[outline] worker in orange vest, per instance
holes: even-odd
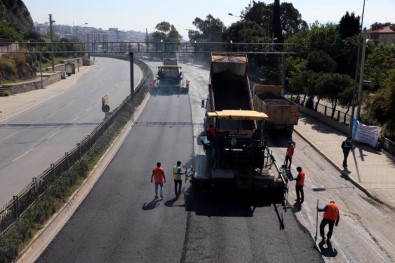
[[[302,203],[304,202],[304,190],[303,190],[305,178],[305,173],[302,169],[301,167],[297,167],[298,174],[296,178],[294,178],[296,181],[296,194],[297,198],[295,201]]]
[[[293,154],[294,154],[295,144],[291,139],[288,143],[288,146],[286,151],[285,162],[285,166],[289,169],[291,167]],[[289,160],[289,164],[288,166],[288,162]]]
[[[154,182],[155,184],[155,198],[158,198],[158,187],[160,187],[160,195],[162,199],[163,197],[163,185],[166,181],[164,169],[161,167],[161,163],[159,162],[157,162],[157,166],[153,169],[151,179],[151,183]]]
[[[340,219],[340,215],[338,206],[336,205],[334,201],[330,201],[330,203],[323,208],[321,209],[317,207],[318,212],[324,212],[322,222],[321,220],[320,227],[320,234],[322,238],[322,242],[326,241],[329,246],[330,244],[330,240],[332,236],[334,225],[338,226],[339,221]],[[329,230],[327,234],[327,239],[325,239],[325,233],[324,229],[327,224],[329,225]]]

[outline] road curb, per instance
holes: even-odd
[[[95,184],[119,150],[125,140],[132,129],[136,119],[138,119],[146,105],[150,96],[148,92],[144,99],[129,122],[125,126],[121,132],[110,146],[89,175],[84,181],[77,191],[70,197],[68,201],[45,225],[35,236],[32,241],[21,253],[21,254],[15,262],[18,263],[34,263],[56,236],[78,208]]]

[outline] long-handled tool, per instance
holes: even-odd
[[[314,239],[315,240],[314,245],[313,249],[314,248],[316,248],[318,251],[319,249],[318,245],[317,247],[318,229],[318,213],[319,201],[317,198],[316,214],[316,231]]]

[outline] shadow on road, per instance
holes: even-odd
[[[163,204],[167,207],[185,207],[185,203],[184,202],[181,204],[174,204],[178,201],[176,200],[181,200],[181,197],[175,197],[172,199],[168,200]]]
[[[161,199],[156,199],[156,198],[154,199],[148,203],[144,203],[142,207],[142,210],[151,210],[157,207],[160,203]]]
[[[226,189],[227,190],[221,189],[211,190],[201,189],[197,190],[190,188],[185,191],[185,198],[186,210],[194,212],[198,215],[228,217],[252,217],[256,207],[271,206],[271,204],[262,203],[257,201],[253,196],[249,196],[239,192]],[[276,213],[276,209],[274,207],[272,212]]]
[[[325,245],[325,243],[320,241],[319,246],[322,256],[327,257],[336,257],[338,253],[336,249],[335,249],[330,245]]]

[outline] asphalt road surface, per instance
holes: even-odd
[[[76,82],[63,93],[10,118],[0,123],[0,206],[5,204],[31,183],[33,177],[37,177],[53,163],[60,159],[64,154],[72,149],[82,140],[93,131],[104,118],[104,114],[101,109],[101,98],[105,95],[109,95],[111,109],[118,107],[130,92],[130,69],[129,62],[120,60],[105,58],[97,58],[95,64],[91,69],[80,76]],[[140,80],[142,74],[138,67],[135,67],[135,87]]]
[[[394,211],[372,200],[346,180],[322,157],[307,143],[296,134],[292,135],[296,145],[292,170],[301,165],[306,172],[305,201],[301,207],[295,204],[294,182],[290,182],[289,203],[286,211],[279,205],[277,214],[274,207],[254,207],[236,194],[199,194],[189,189],[189,184],[184,184],[184,193],[179,199],[175,199],[171,172],[172,165],[179,159],[185,168],[194,163],[196,131],[202,128],[202,115],[204,111],[199,104],[207,95],[208,70],[192,65],[183,65],[184,74],[191,82],[189,95],[170,92],[151,97],[148,104],[120,150],[82,205],[37,262],[253,262],[395,262],[395,232]],[[339,226],[335,227],[331,248],[319,243],[320,253],[312,247],[316,228],[316,207],[317,199],[321,207],[331,200],[337,201],[341,211],[341,220]],[[155,200],[153,186],[149,180],[152,169],[157,161],[161,161],[166,169],[168,178],[163,199]],[[284,157],[287,136],[271,136],[270,146],[277,160],[281,163]]]
[[[163,92],[151,97],[145,109],[117,154],[81,206],[42,255],[36,262],[271,262],[323,262],[321,255],[313,248],[314,242],[309,232],[296,219],[291,209],[286,211],[280,206],[277,214],[274,207],[253,207],[239,196],[232,193],[218,194],[197,194],[190,190],[188,182],[183,185],[183,195],[175,199],[171,170],[176,161],[180,160],[183,166],[187,167],[194,162],[193,138],[193,126],[200,124],[193,121],[189,95],[175,92]],[[154,186],[150,182],[151,172],[157,161],[161,161],[166,171],[167,179],[165,186],[163,199],[154,199]],[[206,86],[197,86],[201,78],[208,80],[207,70],[206,75],[190,76],[191,84],[201,89]],[[191,88],[191,97],[198,96]]]

